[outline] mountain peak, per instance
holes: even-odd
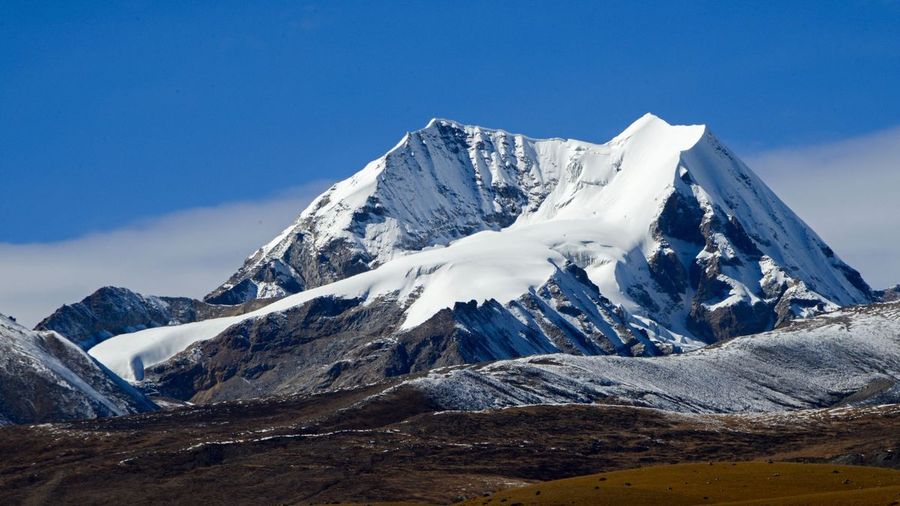
[[[666,126],[673,126],[660,117],[651,112],[647,112],[639,118],[633,122],[631,126],[640,125],[644,124],[657,122],[662,124]]]
[[[542,280],[543,275],[569,262],[584,270],[604,296],[643,323],[635,324],[661,339],[714,340],[764,329],[776,322],[828,308],[871,300],[871,290],[853,269],[842,262],[774,193],[702,125],[674,126],[654,115],[646,114],[605,145],[567,139],[536,139],[435,118],[425,129],[408,134],[400,144],[315,200],[291,227],[251,257],[231,279],[207,297],[207,302],[231,304],[259,298],[280,297],[338,283],[347,278],[392,265],[403,273],[353,294],[386,295],[392,287],[411,301],[408,325],[419,323],[435,310],[458,301],[497,299],[501,304]],[[432,275],[444,268],[492,283],[460,283],[457,274]],[[510,256],[498,261],[487,251]],[[491,233],[505,239],[494,245]],[[428,289],[436,278],[441,289]]]
[[[528,138],[520,134],[516,134],[502,129],[492,128],[471,124],[465,124],[454,120],[443,118],[432,118],[424,128],[412,132],[419,134],[437,131],[442,129],[446,130],[448,129],[463,132],[467,135],[473,135],[477,133],[491,135],[497,134],[507,136],[511,136]],[[405,136],[403,140],[408,140]]]
[[[459,128],[463,127],[463,125],[456,121],[444,118],[434,117],[429,120],[424,129],[429,129],[438,126],[442,125],[451,126]]]
[[[652,113],[648,112],[643,115],[632,123],[610,142],[621,142],[627,139],[640,135],[647,135],[652,137],[665,136],[678,136],[687,144],[692,145],[699,141],[707,131],[706,125],[673,125]]]
[[[659,142],[661,138],[667,138],[687,148],[697,143],[703,136],[709,132],[707,126],[703,124],[691,125],[673,125],[649,111],[634,121],[624,130],[606,144],[613,144],[637,136],[647,137],[652,142]],[[448,128],[464,132],[469,135],[477,133],[486,134],[498,134],[536,141],[545,141],[556,140],[576,142],[593,145],[600,145],[594,142],[555,137],[551,138],[536,138],[510,132],[506,130],[466,124],[451,119],[435,117],[430,119],[424,128],[415,131],[412,133],[421,133],[433,131],[442,128]],[[400,145],[409,140],[407,135],[401,140]]]

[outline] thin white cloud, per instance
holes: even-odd
[[[858,269],[866,280],[877,289],[900,283],[900,126],[867,135],[828,144],[775,150],[743,158],[795,212],[817,231],[822,238],[849,264]]]
[[[265,201],[229,203],[213,207],[184,210],[120,229],[60,242],[16,245],[0,242],[0,312],[14,316],[23,324],[32,326],[62,304],[76,302],[103,285],[123,286],[147,294],[200,297],[217,286],[239,267],[246,257],[286,227],[312,199],[327,187],[327,183],[318,182],[286,191]]]

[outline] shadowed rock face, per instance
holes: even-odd
[[[396,376],[426,371],[437,367],[475,363],[545,353],[655,355],[677,351],[670,347],[663,350],[625,322],[615,307],[599,293],[582,269],[570,264],[533,292],[505,305],[495,301],[459,303],[439,312],[422,325],[403,330],[404,305],[387,297],[364,305],[363,301],[321,297],[291,309],[238,323],[211,340],[198,343],[167,362],[145,370],[144,388],[164,396],[195,402],[207,402],[274,395],[304,393],[354,387]],[[524,324],[521,315],[529,315]]]
[[[145,382],[153,384],[160,394],[180,399],[202,401],[257,397],[269,394],[288,393],[289,389],[313,390],[319,385],[333,383],[342,373],[342,364],[350,364],[349,352],[367,344],[378,336],[389,334],[388,327],[396,324],[400,311],[396,305],[386,304],[365,308],[356,300],[321,298],[284,312],[249,320],[233,326],[212,340],[199,343],[166,363],[146,369]]]
[[[220,287],[205,297],[204,301],[211,304],[240,305],[259,299],[272,299],[280,296],[260,292],[260,286],[266,285],[277,288],[279,294],[297,293],[306,289],[324,285],[368,270],[369,257],[364,251],[360,251],[349,243],[338,239],[318,248],[302,233],[297,233],[294,240],[281,258],[270,258],[250,269],[243,269],[230,278],[228,288]]]
[[[98,364],[84,352],[55,332],[31,332],[0,315],[0,425],[7,423],[37,423],[128,414],[152,410],[156,407],[136,390]]]
[[[686,303],[690,307],[685,326],[693,335],[710,343],[733,337],[761,332],[784,324],[794,318],[818,313],[838,307],[816,293],[811,293],[803,282],[786,273],[769,281],[763,269],[772,261],[762,252],[768,245],[764,239],[751,237],[737,217],[716,206],[703,206],[691,192],[697,190],[688,184],[694,182],[689,178],[675,182],[675,189],[663,205],[657,222],[652,231],[660,246],[647,261],[651,277],[655,285],[644,289],[667,295],[675,308]],[[871,297],[872,291],[856,271],[839,260],[827,246],[823,246],[825,255],[852,285]],[[732,293],[735,280],[739,280],[760,279],[758,285],[743,283],[752,289],[753,301],[744,296],[738,301],[722,304]]]
[[[83,349],[87,350],[112,336],[154,327],[191,322],[210,318],[240,314],[263,306],[271,301],[256,301],[238,306],[227,306],[210,304],[199,300],[182,297],[162,297],[141,295],[125,288],[113,287],[103,287],[79,302],[71,305],[64,305],[36,325],[35,330],[43,331],[50,330],[58,332]]]

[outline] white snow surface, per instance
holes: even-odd
[[[833,406],[843,401],[862,405],[900,402],[900,302],[849,308],[795,323],[788,327],[758,335],[739,337],[723,344],[688,353],[666,357],[628,358],[612,356],[577,356],[562,354],[547,355],[497,362],[486,365],[432,371],[429,375],[406,383],[424,391],[446,409],[476,410],[536,404],[624,402],[640,406],[687,412],[768,412]],[[856,393],[868,388],[866,396]]]
[[[687,173],[695,183],[690,188],[709,214],[722,211],[738,218],[746,230],[765,241],[765,263],[730,269],[724,279],[733,289],[723,304],[757,300],[763,282],[802,280],[802,287],[834,307],[866,301],[866,296],[841,275],[822,251],[825,244],[703,126],[673,126],[648,113],[606,144],[560,139],[537,140],[497,130],[461,125],[445,120],[433,120],[425,129],[406,135],[397,146],[352,177],[335,185],[306,208],[296,223],[251,257],[255,263],[282,256],[302,225],[315,222],[315,244],[323,246],[338,237],[364,249],[374,258],[371,271],[292,295],[252,313],[120,335],[94,346],[88,353],[129,381],[141,380],[144,368],[165,361],[195,342],[210,339],[239,321],[284,310],[320,296],[360,297],[368,301],[384,296],[395,297],[407,307],[404,328],[413,328],[458,301],[495,299],[505,304],[545,282],[557,268],[569,261],[584,269],[603,295],[622,308],[634,323],[651,330],[651,340],[677,341],[684,350],[700,346],[683,324],[688,308],[652,291],[649,295],[661,309],[655,312],[633,298],[631,287],[653,286],[646,260],[662,247],[652,231],[664,203]],[[487,198],[484,189],[499,182],[517,185],[529,198],[511,225],[495,230],[483,220],[499,202]],[[465,137],[474,147],[466,154],[470,165],[462,169],[443,138],[448,130]],[[372,195],[387,212],[385,220],[366,224],[361,230],[353,215],[371,202]],[[723,236],[717,245],[724,256],[733,248]],[[442,216],[452,219],[444,233],[438,223]],[[281,295],[276,287],[266,287],[266,295]],[[459,229],[475,232],[459,238]]]

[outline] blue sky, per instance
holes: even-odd
[[[4,0],[0,7],[0,309],[32,324],[61,304],[76,301],[98,287],[112,284],[161,295],[202,296],[230,275],[247,255],[286,226],[316,193],[387,151],[409,130],[421,128],[434,116],[542,137],[555,136],[605,142],[648,110],[673,123],[706,123],[750,164],[831,246],[878,288],[900,281],[900,86],[900,0],[781,2],[540,2],[518,1],[340,2],[215,1],[31,2]]]
[[[114,228],[168,212],[238,200],[259,199],[314,180],[344,178],[392,146],[405,131],[423,126],[431,116],[439,116],[541,136],[560,136],[605,141],[647,110],[672,122],[707,123],[739,153],[839,139],[894,126],[900,117],[900,9],[898,2],[292,2],[6,2],[0,3],[0,169],[4,190],[0,205],[0,241],[15,243],[54,241]]]

